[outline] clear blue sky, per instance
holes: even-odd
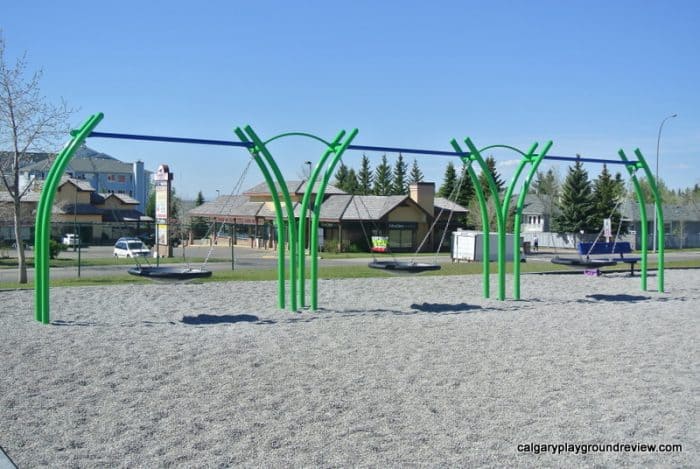
[[[249,124],[264,138],[288,131],[305,131],[330,139],[341,129],[359,128],[356,144],[449,150],[449,140],[469,136],[481,147],[498,143],[524,148],[534,142],[555,141],[551,153],[616,159],[617,149],[641,149],[654,170],[658,128],[663,118],[676,112],[679,116],[666,122],[662,135],[659,174],[671,189],[700,183],[700,1],[419,1],[215,1],[189,2],[178,1],[63,2],[37,1],[4,1],[1,7],[0,23],[7,45],[7,60],[27,51],[30,69],[43,69],[42,91],[51,102],[63,98],[76,109],[74,126],[96,111],[106,113],[100,131],[227,139],[235,139],[232,128]],[[179,195],[192,198],[201,189],[207,198],[230,193],[248,158],[245,150],[90,139],[89,146],[126,161],[144,159],[149,170],[167,162],[175,173]],[[270,147],[288,179],[300,177],[306,160],[317,160],[323,149],[317,144],[289,138]],[[446,159],[423,157],[418,160],[428,180],[442,181]],[[511,175],[514,153],[496,153],[503,178]],[[253,167],[243,187],[250,187],[263,179]],[[353,151],[344,160],[356,168],[361,155]],[[598,164],[587,166],[592,178],[599,170]],[[565,176],[567,165],[559,165],[559,174]],[[381,155],[368,155],[376,165]]]

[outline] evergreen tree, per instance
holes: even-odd
[[[621,218],[619,207],[624,190],[624,186],[620,175],[614,179],[608,170],[607,165],[603,165],[603,169],[593,185],[593,201],[595,209],[592,221],[592,225],[597,226],[600,231],[603,226],[603,220],[606,218],[611,218],[612,232],[617,233]],[[620,233],[626,233],[626,229],[620,226]]]
[[[344,190],[351,194],[357,194],[359,190],[359,185],[356,173],[354,168],[350,168],[344,182]]]
[[[475,194],[474,186],[470,177],[467,171],[467,166],[463,163],[460,174],[460,178],[456,181],[459,186],[459,190],[455,197],[454,202],[466,208],[468,206]]]
[[[424,176],[417,163],[417,160],[414,158],[411,170],[409,176],[408,183],[411,184],[422,182],[424,178]]]
[[[401,153],[399,153],[398,157],[394,166],[393,173],[393,182],[392,195],[405,195],[408,193],[407,174],[407,165],[405,162]]]
[[[347,179],[348,173],[349,171],[347,166],[341,161],[340,165],[335,175],[335,181],[333,185],[346,192],[345,186]]]
[[[358,195],[368,195],[372,193],[373,177],[370,165],[369,158],[363,154],[360,170],[358,174]]]
[[[198,193],[194,203],[195,203],[195,207],[197,207],[202,205],[205,203],[205,199],[201,190]]]
[[[496,159],[492,156],[488,156],[485,160],[486,165],[489,171],[492,176],[498,193],[500,193],[505,185],[505,183],[496,169]],[[479,180],[482,188],[486,197],[486,198],[490,198],[491,194],[488,182],[488,178],[486,174],[482,171],[479,176]]]
[[[581,231],[588,233],[598,232],[599,228],[594,225],[595,219],[595,208],[591,185],[588,175],[581,162],[577,161],[574,165],[569,167],[568,173],[563,185],[561,196],[558,205],[560,213],[554,219],[554,228],[561,233],[573,233],[575,240]]]
[[[391,195],[393,186],[392,179],[392,170],[387,160],[387,156],[383,155],[381,163],[376,167],[375,173],[373,191],[374,195]]]
[[[445,172],[443,183],[440,187],[437,194],[438,196],[450,199],[451,197],[455,197],[453,193],[456,187],[457,177],[455,169],[454,164],[450,161],[447,166]]]

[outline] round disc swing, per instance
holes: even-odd
[[[598,241],[603,233],[603,229],[601,229],[585,256],[582,255],[578,258],[573,258],[556,256],[550,260],[555,264],[569,266],[567,267],[586,269],[597,269],[603,267],[615,266],[619,263],[615,259],[609,258],[590,258],[590,254],[594,249]],[[622,224],[622,220],[619,221],[613,244],[617,243]],[[620,199],[613,208],[609,217],[612,218],[616,210],[622,201],[622,199]]]
[[[384,261],[374,260],[367,265],[371,268],[401,273],[420,273],[428,271],[433,271],[440,270],[441,266],[438,264],[425,263],[410,261]]]
[[[415,252],[414,257],[408,260],[400,260],[395,257],[388,242],[388,237],[382,252],[390,254],[393,260],[378,260],[375,256],[376,249],[371,249],[373,260],[368,263],[368,267],[393,273],[398,273],[415,274],[424,272],[441,270],[441,265],[437,263],[437,254],[444,241],[453,213],[453,208],[450,208],[447,222],[436,251],[433,257],[433,262],[416,262],[415,257],[421,250],[443,214],[445,207],[443,206],[431,225]],[[365,229],[360,212],[357,206],[356,197],[353,195],[353,203],[358,214],[358,218],[365,238],[370,246],[373,246]],[[450,195],[448,197],[448,201],[452,200],[460,191],[466,172],[463,172],[462,176]],[[360,200],[368,217],[371,217],[370,211],[362,198]]]
[[[551,259],[551,263],[577,268],[591,269],[617,265],[616,261],[609,259],[574,258],[564,258],[557,256]]]
[[[166,267],[145,265],[138,265],[138,266],[128,269],[128,273],[132,275],[157,280],[187,280],[211,277],[212,271],[208,270],[186,267]]]
[[[213,251],[214,244],[212,243],[200,268],[191,267],[188,261],[186,267],[170,266],[162,266],[142,265],[135,258],[137,265],[127,270],[128,274],[155,280],[173,281],[180,280],[189,280],[207,278],[212,276],[212,271],[206,268],[209,259]],[[228,205],[239,193],[251,164],[253,160],[249,160],[226,202],[222,204],[219,213],[220,217]],[[215,222],[211,222],[204,237],[206,238],[210,235]],[[218,231],[216,234],[216,238],[220,237],[225,223],[221,223]]]

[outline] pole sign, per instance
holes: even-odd
[[[169,240],[168,227],[170,212],[171,185],[174,175],[169,170],[168,165],[161,164],[154,175],[155,195],[156,240],[158,255],[172,257],[172,249],[169,245]]]
[[[605,237],[607,242],[610,242],[610,238],[612,237],[612,232],[611,219],[606,217],[603,221],[603,225],[604,237]]]

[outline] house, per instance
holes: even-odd
[[[552,218],[559,212],[555,202],[550,196],[546,195],[527,194],[524,201],[521,222],[521,233],[525,234],[530,233],[540,233],[550,231],[552,224]],[[514,197],[511,203],[513,207],[517,202],[517,197]]]
[[[325,250],[349,250],[368,251],[371,243],[371,236],[386,236],[391,250],[395,252],[420,250],[433,251],[444,238],[449,245],[449,236],[441,236],[445,230],[451,231],[460,226],[461,220],[467,213],[466,209],[443,198],[435,197],[435,183],[419,183],[411,185],[409,195],[381,196],[348,194],[333,186],[328,186],[320,212],[319,241]],[[189,216],[204,218],[214,222],[236,224],[236,233],[243,233],[251,238],[251,245],[270,247],[275,244],[273,224],[275,220],[274,206],[269,188],[264,183],[256,186],[237,196],[222,196],[189,211]],[[306,181],[286,181],[295,216],[299,217],[301,199],[308,188]],[[317,195],[315,187],[310,198],[313,204]],[[286,210],[282,217],[287,218]]]
[[[542,195],[528,194],[525,199],[522,215],[521,231],[525,241],[531,241],[537,234],[540,246],[546,246],[560,248],[574,248],[574,237],[551,232],[552,218],[558,214],[558,208],[555,201],[549,197]],[[665,248],[700,247],[700,208],[692,204],[686,205],[667,204],[663,205],[664,220]],[[628,223],[628,234],[620,236],[618,240],[631,242],[633,246],[639,247],[641,243],[641,221],[639,203],[628,198],[620,204],[619,211],[623,220]],[[649,249],[653,247],[654,217],[654,204],[646,204],[648,243]]]
[[[52,209],[52,237],[59,239],[65,234],[78,232],[82,241],[88,243],[110,242],[120,237],[140,232],[142,227],[151,229],[153,220],[138,210],[139,201],[125,194],[111,193],[100,193],[86,180],[64,177],[57,188]],[[32,184],[34,187],[21,198],[22,214],[22,238],[31,240],[36,210],[41,194],[41,181],[34,180]],[[14,239],[12,212],[12,199],[7,192],[0,192],[0,239]]]
[[[139,202],[135,209],[144,214],[149,191],[151,172],[146,170],[142,161],[127,163],[120,161],[113,157],[96,151],[83,144],[77,151],[66,167],[64,174],[71,178],[88,182],[97,193],[109,193],[122,194],[130,197]],[[20,176],[25,183],[34,180],[42,180],[46,178],[50,169],[53,159],[44,153],[31,158],[34,162],[24,166],[20,170]]]
[[[665,248],[695,248],[700,247],[700,207],[691,203],[686,205],[668,204],[663,206]],[[630,236],[634,246],[639,246],[641,242],[641,221],[639,204],[632,201],[627,201],[621,204],[620,211],[624,219],[630,223]],[[648,248],[652,250],[654,231],[654,204],[646,204],[648,243]]]

